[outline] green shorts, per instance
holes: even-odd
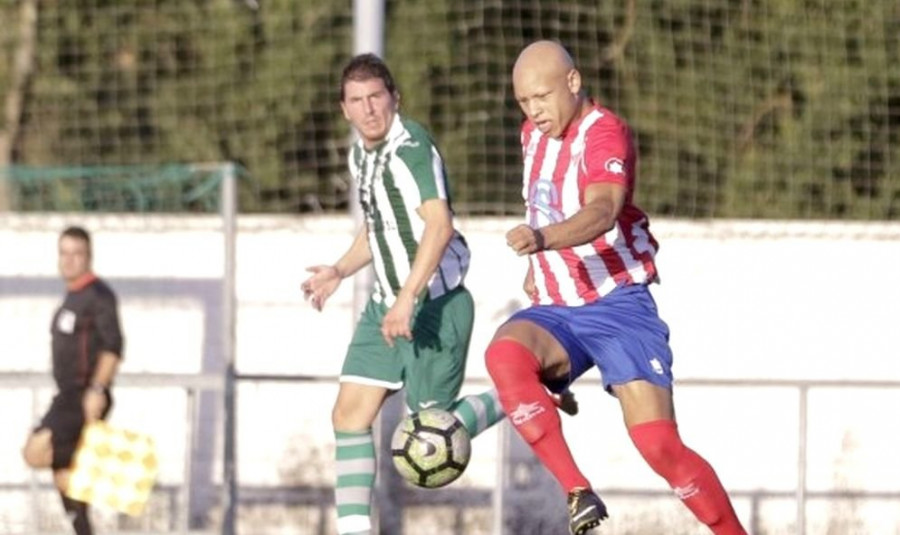
[[[461,286],[444,295],[424,303],[415,316],[412,341],[397,337],[393,349],[383,339],[380,328],[388,307],[370,299],[360,318],[346,355],[341,374],[340,381],[379,386],[392,390],[406,389],[406,403],[412,411],[433,407],[448,409],[455,402],[463,383],[467,356],[474,320],[474,303],[470,292]]]

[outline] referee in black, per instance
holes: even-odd
[[[71,520],[76,535],[93,535],[86,503],[70,499],[63,494],[68,484],[70,464],[84,424],[106,417],[112,405],[110,389],[122,355],[123,341],[120,326],[116,296],[112,289],[91,271],[92,252],[90,234],[83,228],[74,226],[65,229],[58,239],[58,268],[67,290],[64,300],[52,318],[52,368],[58,391],[40,423],[28,437],[22,453],[26,462],[31,468],[51,468],[66,511]]]

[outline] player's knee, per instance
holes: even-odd
[[[658,473],[664,476],[667,471],[666,468],[675,458],[676,450],[672,448],[666,443],[657,441],[649,441],[647,442],[635,443],[638,450],[641,455],[650,466]]]
[[[28,466],[32,468],[47,468],[51,466],[52,460],[52,447],[49,440],[41,440],[42,437],[33,434],[26,443],[22,450],[22,455],[23,459]]]
[[[498,390],[503,396],[503,390],[515,385],[519,385],[523,382],[539,382],[540,367],[535,357],[529,349],[516,341],[508,339],[500,339],[491,343],[485,353],[485,362],[487,370]]]
[[[346,430],[350,417],[347,410],[339,403],[335,403],[332,409],[331,420],[332,418],[332,425],[335,430]]]
[[[22,457],[27,466],[31,468],[42,468],[39,462],[39,458],[33,450],[26,444],[22,451]]]
[[[629,430],[629,434],[635,446],[641,455],[652,469],[664,477],[670,476],[673,468],[679,465],[682,455],[686,450],[677,431],[675,423],[669,420],[660,420],[632,426]]]
[[[490,343],[485,355],[487,369],[498,391],[499,397],[510,421],[526,443],[533,444],[542,439],[550,430],[560,425],[556,409],[540,381],[540,366],[534,354],[525,346],[511,339],[501,339]]]
[[[357,404],[339,401],[333,406],[332,413],[332,425],[334,430],[350,432],[362,431],[370,428],[378,411],[378,407],[370,407],[361,402]]]

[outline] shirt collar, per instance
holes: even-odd
[[[67,289],[70,291],[79,291],[83,289],[89,285],[97,279],[96,275],[93,272],[89,271],[72,281],[67,283]]]

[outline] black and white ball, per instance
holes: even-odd
[[[415,485],[425,488],[436,488],[444,486],[457,479],[464,471],[470,459],[471,447],[469,433],[460,421],[447,411],[436,409],[426,409],[407,415],[398,425],[393,435],[391,444],[393,461],[398,471],[404,479]]]

